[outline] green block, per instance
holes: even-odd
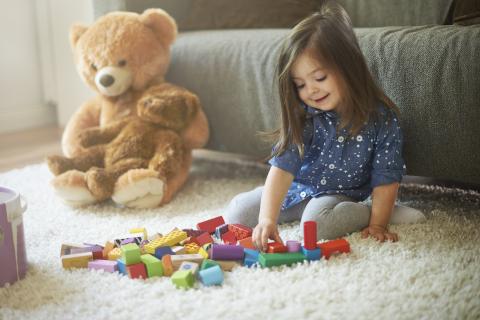
[[[201,270],[208,269],[208,268],[216,266],[220,266],[219,265],[216,261],[209,259],[204,259],[201,265],[200,271]]]
[[[128,243],[130,244],[122,245],[121,248],[122,254],[121,258],[124,263],[128,266],[129,265],[136,264],[141,262],[140,258],[141,254],[141,251],[138,245],[134,243]]]
[[[163,266],[161,260],[149,254],[145,254],[140,256],[141,260],[146,267],[147,271],[147,275],[149,278],[157,276],[161,277],[162,275],[163,277]]]
[[[293,253],[261,253],[259,256],[259,262],[262,267],[270,267],[283,265],[287,265],[289,266],[295,263],[304,261],[306,256],[299,252]]]
[[[195,280],[194,276],[190,270],[180,270],[175,272],[174,272],[171,277],[172,283],[176,285],[177,288],[186,288],[184,289],[192,288],[194,284]]]

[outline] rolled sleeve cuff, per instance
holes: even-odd
[[[391,184],[396,182],[400,183],[402,181],[403,173],[404,175],[404,170],[400,169],[401,170],[394,170],[388,169],[390,170],[376,170],[372,172],[371,179],[371,187],[374,188],[378,186],[383,185]]]
[[[280,157],[275,157],[269,160],[269,164],[272,166],[279,168],[290,173],[295,177],[297,173],[301,166],[301,164],[295,159],[291,159],[290,160],[288,156],[284,156]]]

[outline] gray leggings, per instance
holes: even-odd
[[[281,211],[278,219],[278,223],[284,223],[301,220],[301,225],[306,221],[317,221],[317,239],[335,239],[350,233],[359,231],[368,226],[370,217],[371,207],[365,204],[356,202],[347,196],[341,195],[327,195],[316,198],[311,198],[303,201],[285,210]],[[237,223],[254,228],[258,222],[258,218],[263,186],[248,192],[242,193],[234,197],[230,203],[224,216],[226,223],[230,224]],[[423,214],[417,210],[401,206],[395,206],[390,223],[413,223],[424,218]],[[303,228],[301,230],[303,234]]]

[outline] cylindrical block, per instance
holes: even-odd
[[[316,249],[317,235],[317,225],[315,221],[308,221],[304,222],[304,248],[309,249],[307,250],[312,250]]]
[[[219,266],[218,265],[200,271],[199,273],[199,277],[202,283],[206,286],[216,285],[220,285],[222,284],[224,279],[223,272]]]
[[[299,241],[292,240],[288,240],[286,243],[287,248],[288,252],[299,252],[301,249],[301,245]]]
[[[211,259],[216,260],[242,260],[244,257],[244,250],[242,246],[232,245],[227,245],[213,244],[210,250],[211,250],[210,255]]]

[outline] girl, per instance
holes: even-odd
[[[225,219],[227,223],[240,223],[254,228],[252,239],[258,249],[266,251],[268,238],[282,243],[276,224],[301,219],[301,225],[306,221],[317,221],[317,238],[332,239],[363,229],[362,237],[372,236],[380,241],[388,240],[397,241],[399,236],[387,229],[388,223],[417,222],[425,218],[422,213],[414,209],[394,205],[399,185],[405,170],[402,154],[402,137],[395,105],[375,83],[363,56],[352,27],[350,19],[342,7],[332,2],[325,2],[319,10],[296,25],[286,39],[280,53],[277,69],[277,76],[281,105],[281,127],[271,135],[277,139],[269,162],[271,166],[264,186],[236,196],[227,209]],[[359,202],[372,195],[371,207]]]

